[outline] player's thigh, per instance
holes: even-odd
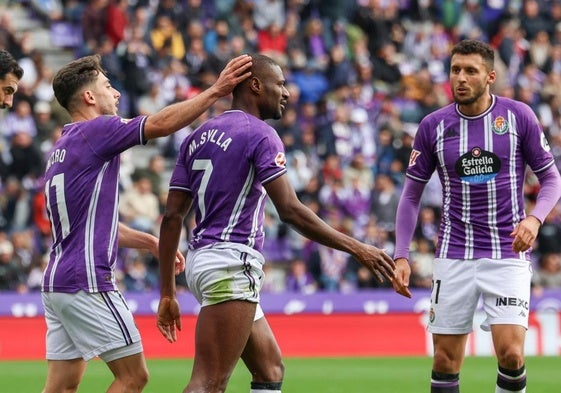
[[[250,335],[242,355],[243,360],[250,372],[255,382],[275,382],[282,381],[284,372],[284,367],[282,361],[281,351],[270,326],[264,316],[254,322],[251,331]]]
[[[257,303],[240,300],[232,300],[201,308],[197,321],[195,337],[195,357],[193,374],[205,378],[213,377],[219,379],[226,375],[230,375],[241,355],[249,337],[254,318]]]
[[[475,266],[473,261],[467,260],[435,259],[433,273],[433,286],[431,292],[431,308],[429,314],[428,329],[431,333],[444,334],[466,334],[472,331],[474,314],[480,296],[474,278]]]
[[[87,363],[83,359],[79,358],[80,359],[66,360],[48,360],[47,365],[47,376],[43,393],[55,393],[76,391],[85,372]]]

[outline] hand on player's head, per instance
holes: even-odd
[[[231,93],[236,86],[251,75],[250,68],[252,64],[250,55],[245,54],[230,60],[220,74],[217,81],[214,83],[213,88],[215,88],[220,96],[225,96]]]

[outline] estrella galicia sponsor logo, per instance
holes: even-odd
[[[497,175],[501,168],[501,162],[497,155],[491,152],[483,150],[479,147],[475,147],[469,152],[461,156],[456,162],[455,169],[461,179],[469,183],[484,183],[490,181]]]
[[[508,122],[501,116],[499,116],[493,120],[492,126],[493,132],[497,134],[498,135],[502,135],[506,133],[509,127]]]
[[[499,297],[497,298],[496,299],[496,306],[498,307],[511,306],[518,307],[524,310],[529,310],[529,302],[526,300],[514,297]]]

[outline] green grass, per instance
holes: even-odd
[[[378,357],[374,358],[321,358],[313,359],[289,358],[285,359],[286,369],[283,393],[411,393],[429,392],[429,382],[431,359],[427,357]],[[18,393],[41,392],[46,372],[46,361],[5,361],[0,363],[1,392]],[[148,360],[151,378],[144,393],[181,392],[189,376],[192,363],[192,359],[162,360]],[[528,375],[528,393],[549,393],[559,391],[561,384],[561,357],[527,357]],[[493,392],[496,375],[496,360],[491,357],[467,357],[461,376],[462,393]],[[90,362],[79,391],[81,393],[103,393],[112,379],[109,371],[103,362],[96,360]],[[231,379],[228,388],[229,393],[248,393],[250,376],[240,361]]]

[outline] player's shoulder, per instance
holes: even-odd
[[[532,108],[527,104],[521,101],[512,98],[501,96],[495,96],[496,102],[496,107],[501,107],[511,111],[518,115],[534,115]]]

